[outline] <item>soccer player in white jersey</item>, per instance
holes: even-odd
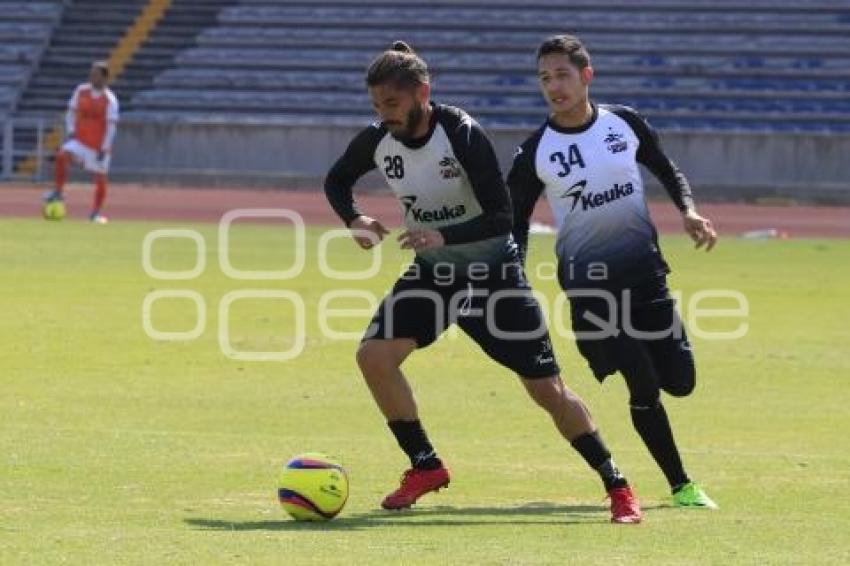
[[[413,262],[380,305],[355,356],[364,377],[397,442],[410,459],[411,467],[403,475],[400,487],[382,501],[384,509],[409,508],[422,495],[449,485],[449,474],[429,440],[420,421],[410,386],[400,368],[405,359],[417,349],[428,347],[451,324],[456,323],[490,358],[516,373],[534,401],[549,413],[560,433],[599,475],[611,499],[611,521],[619,523],[638,523],[641,518],[640,506],[625,478],[619,473],[582,400],[562,382],[542,313],[522,270],[511,234],[510,201],[491,142],[478,124],[461,109],[430,102],[430,79],[426,63],[401,41],[372,61],[367,73],[368,92],[380,120],[360,132],[328,173],[324,189],[331,204],[362,249],[369,249],[389,233],[382,223],[357,210],[352,194],[353,185],[367,172],[377,167],[398,199],[407,229],[398,237],[402,248],[416,251]]]
[[[712,249],[718,237],[710,221],[697,213],[687,179],[664,153],[656,133],[631,107],[595,104],[588,97],[593,74],[588,52],[577,37],[566,35],[547,38],[537,49],[539,85],[551,111],[548,120],[518,148],[507,180],[514,208],[514,236],[525,259],[530,218],[539,196],[545,192],[557,224],[556,252],[559,262],[559,281],[570,300],[572,323],[579,349],[599,382],[618,371],[624,376],[629,391],[632,423],[669,482],[675,506],[716,508],[716,504],[686,474],[659,391],[678,397],[689,395],[695,386],[695,368],[692,350],[667,287],[666,276],[670,271],[659,249],[656,230],[650,217],[638,164],[643,164],[660,180],[681,213],[685,229],[700,248]],[[608,330],[591,319],[606,321]]]
[[[99,61],[92,65],[89,75],[89,82],[77,86],[69,102],[66,117],[66,135],[67,139],[56,156],[55,171],[55,190],[45,195],[45,202],[60,201],[64,199],[64,191],[68,168],[71,163],[76,163],[94,175],[95,187],[92,207],[89,218],[93,223],[106,224],[107,218],[102,212],[107,193],[108,173],[111,157],[111,149],[116,134],[119,117],[118,101],[113,92],[106,86],[109,78],[109,69],[106,62]]]

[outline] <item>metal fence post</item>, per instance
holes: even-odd
[[[14,124],[11,117],[4,122],[3,135],[3,142],[2,171],[0,171],[0,175],[5,179],[11,178],[13,174],[14,133]]]
[[[44,150],[44,119],[39,119],[37,123],[36,157],[37,161],[36,166],[36,174],[35,172],[36,181],[40,182],[43,180]]]

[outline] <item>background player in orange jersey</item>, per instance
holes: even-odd
[[[68,167],[72,161],[94,174],[95,188],[92,210],[89,217],[92,222],[103,224],[107,222],[107,218],[101,213],[107,192],[107,175],[111,158],[111,148],[117,129],[119,110],[117,98],[106,85],[109,78],[109,69],[106,62],[99,61],[92,64],[88,82],[78,86],[70,99],[66,116],[66,127],[67,139],[56,156],[55,171],[55,190],[48,193],[45,197],[46,202],[62,201]]]

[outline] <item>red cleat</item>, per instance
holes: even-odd
[[[382,503],[382,508],[393,510],[411,507],[422,495],[432,491],[437,491],[448,486],[450,481],[449,472],[446,468],[442,467],[432,470],[407,469],[402,476],[400,487],[384,499]]]
[[[615,523],[630,524],[641,522],[642,516],[639,503],[635,494],[630,486],[611,489],[609,495],[611,502],[611,522]]]

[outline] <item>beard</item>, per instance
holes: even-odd
[[[406,117],[403,125],[394,131],[388,127],[393,137],[399,140],[404,141],[411,140],[415,131],[420,124],[424,116],[424,110],[418,105],[411,108]]]

